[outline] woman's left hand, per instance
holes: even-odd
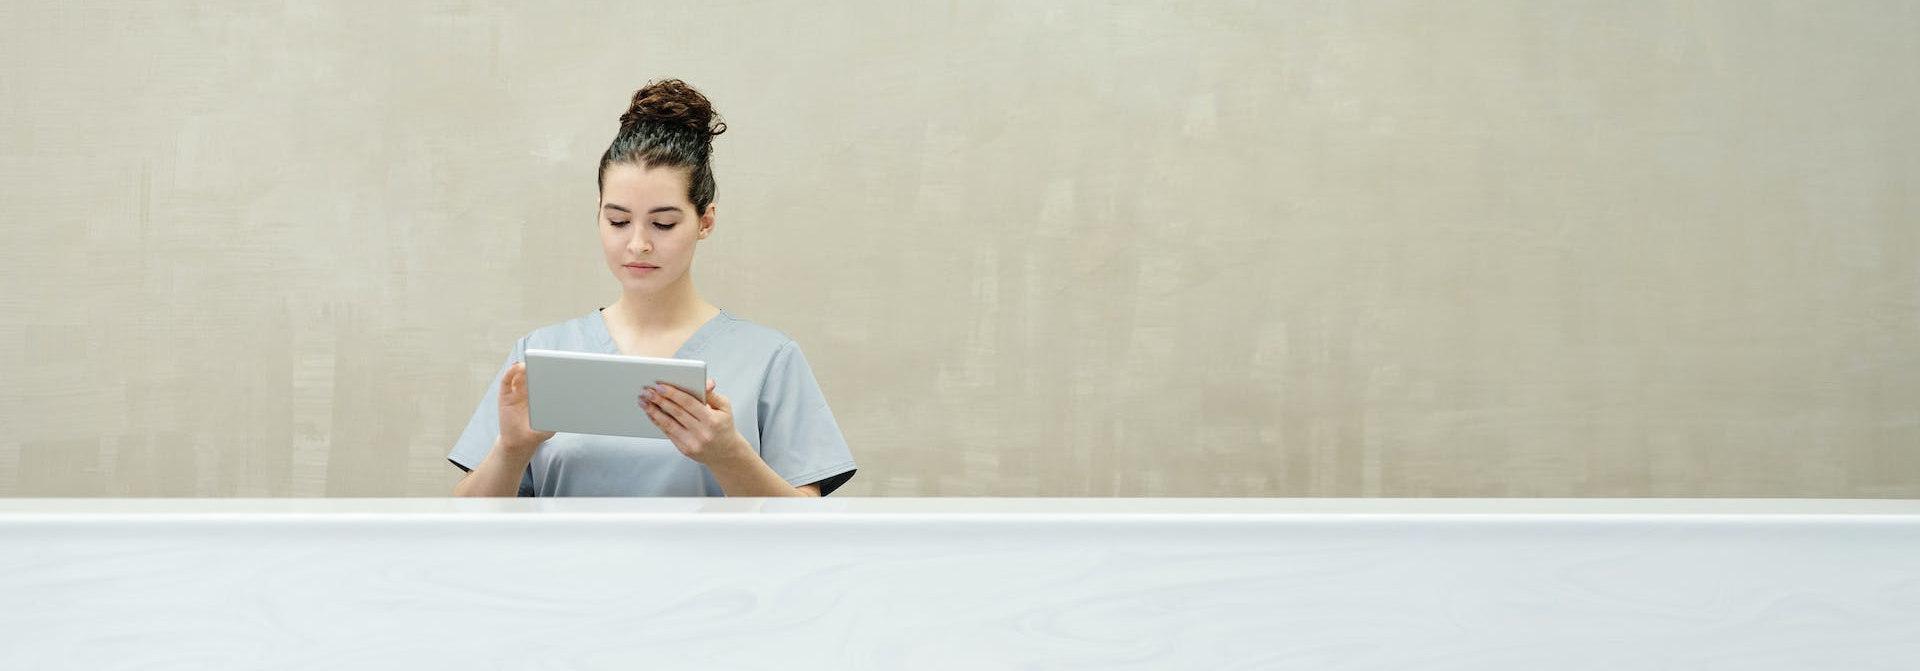
[[[638,400],[652,422],[666,434],[677,449],[688,458],[703,464],[751,452],[751,447],[735,427],[730,402],[727,398],[715,392],[715,382],[709,379],[706,386],[706,402],[702,401],[679,389],[663,383],[649,388]]]

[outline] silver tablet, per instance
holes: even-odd
[[[525,352],[530,424],[534,430],[654,438],[667,438],[650,420],[638,399],[648,386],[664,382],[705,400],[706,366],[704,361],[654,358],[551,350],[530,349]]]

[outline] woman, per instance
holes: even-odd
[[[710,163],[713,137],[727,129],[704,96],[678,79],[651,83],[636,92],[599,167],[598,225],[608,267],[622,287],[618,301],[584,316],[537,330],[519,340],[447,458],[468,473],[453,489],[456,496],[823,496],[848,481],[856,466],[808,364],[793,340],[776,331],[742,320],[703,300],[692,285],[691,268],[697,243],[711,235],[716,222],[715,182]],[[705,360],[711,377],[705,403],[673,387],[659,384],[637,401],[633,412],[644,412],[670,440],[533,431],[528,421],[524,352],[530,348]]]

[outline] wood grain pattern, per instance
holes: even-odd
[[[1920,75],[1894,64],[1920,62],[1920,14],[1907,2],[1482,2],[905,4],[867,0],[781,9],[761,3],[586,3],[562,11],[518,3],[82,2],[4,2],[0,16],[0,496],[437,496],[458,476],[443,457],[515,337],[614,300],[592,233],[593,170],[627,95],[651,77],[681,76],[706,90],[733,126],[717,145],[720,227],[699,253],[698,286],[723,308],[790,333],[805,346],[863,468],[844,494],[1113,496],[1920,496]]]

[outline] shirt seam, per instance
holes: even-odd
[[[797,342],[789,338],[778,347],[768,361],[761,374],[762,386],[760,399],[756,399],[757,402],[764,400],[770,386],[765,382],[771,380],[777,364],[788,354],[788,349],[797,347]],[[765,424],[763,415],[761,425],[763,430]],[[780,381],[785,382],[784,378]]]

